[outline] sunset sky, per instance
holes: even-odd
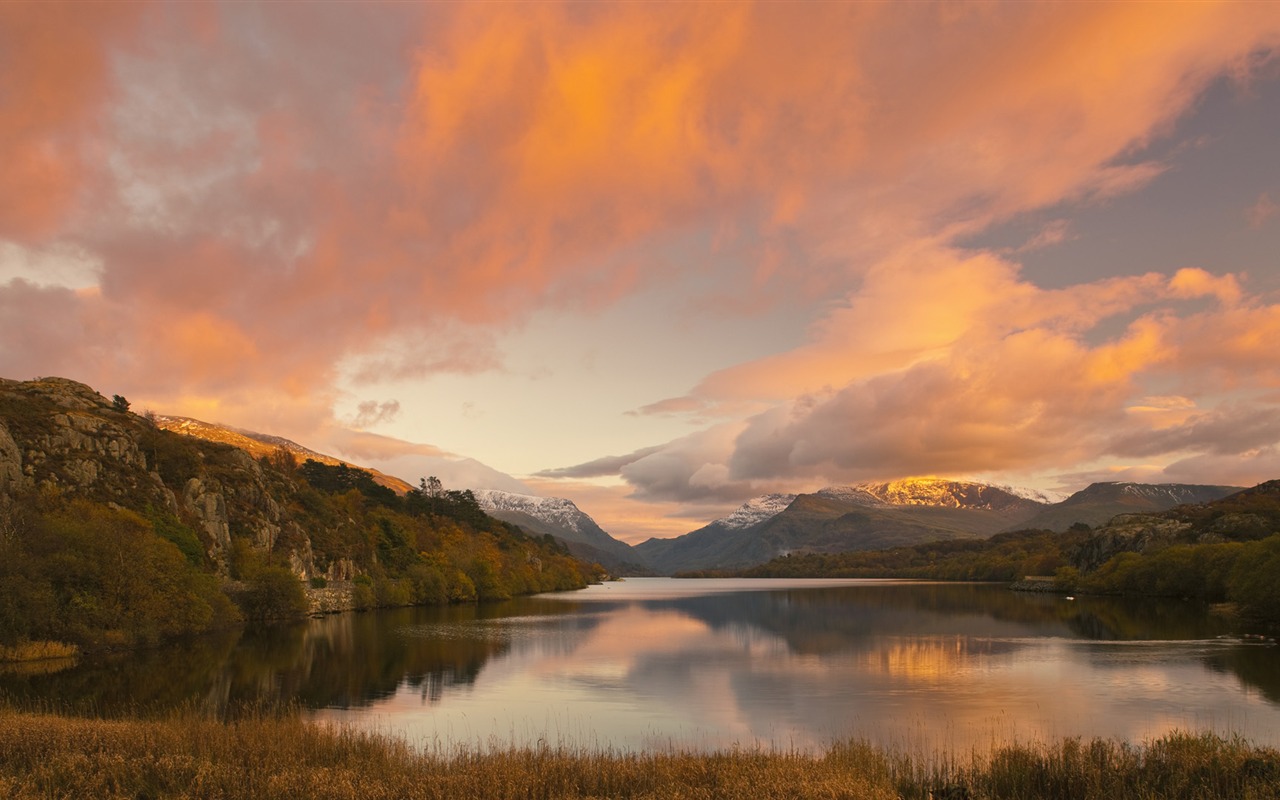
[[[928,474],[1073,492],[1096,479],[1251,485],[1280,475],[1280,3],[449,2],[5,3],[0,18],[0,377],[70,376],[146,409],[271,433],[412,480],[435,473],[451,488],[497,488],[571,498],[619,539],[686,533],[759,493]]]

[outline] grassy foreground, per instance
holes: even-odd
[[[0,797],[21,798],[355,798],[497,798],[887,798],[1060,798],[1074,800],[1129,798],[1280,798],[1280,752],[1212,735],[1175,734],[1140,745],[1071,739],[1044,746],[1010,746],[964,758],[918,759],[853,741],[835,746],[822,756],[742,750],[716,754],[588,752],[547,748],[420,753],[395,737],[312,724],[294,715],[265,715],[226,723],[183,712],[164,719],[103,720],[0,708]]]

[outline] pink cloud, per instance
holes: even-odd
[[[1263,193],[1257,198],[1256,202],[1245,211],[1245,216],[1251,227],[1257,229],[1263,228],[1274,218],[1280,215],[1280,206],[1273,201],[1268,193]]]
[[[0,194],[0,236],[42,237],[53,234],[73,210],[79,194],[99,168],[92,157],[90,141],[98,133],[99,113],[110,98],[107,57],[112,44],[126,39],[146,5],[142,3],[82,3],[49,1],[40,3],[14,2],[0,4],[0,95],[6,99],[0,106],[0,152],[4,152],[3,176],[4,192]]]

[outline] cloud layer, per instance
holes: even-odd
[[[1275,81],[1280,11],[1267,4],[807,4],[742,3],[678,5],[541,3],[513,9],[483,4],[96,4],[15,2],[0,4],[0,148],[6,153],[0,246],[0,372],[11,378],[63,373],[172,411],[338,443],[335,405],[351,404],[347,424],[362,428],[414,416],[411,406],[378,390],[377,383],[504,370],[502,343],[539,309],[591,315],[645,289],[687,293],[690,306],[726,315],[805,307],[812,319],[806,344],[722,368],[677,398],[636,397],[639,418],[673,414],[698,428],[666,444],[638,443],[634,454],[546,471],[553,480],[620,475],[638,500],[725,504],[768,488],[919,473],[1060,474],[1155,464],[1172,476],[1268,476],[1275,463],[1280,307],[1233,264],[1174,264],[1150,275],[1093,263],[1045,288],[1023,271],[1019,252],[964,249],[962,239],[1033,210],[1062,212],[1027,248],[1055,248],[1071,238],[1070,209],[1141,191],[1177,164],[1157,149],[1211,87]],[[1273,225],[1275,188],[1240,203],[1240,227],[1264,233]]]

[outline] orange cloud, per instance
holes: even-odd
[[[89,141],[98,130],[100,113],[108,99],[110,85],[108,47],[132,28],[145,4],[104,2],[89,4],[51,0],[47,2],[0,2],[0,98],[0,152],[4,153],[2,170],[4,190],[0,195],[0,236],[46,236],[56,231],[73,206],[82,187],[99,167],[88,152]]]
[[[917,247],[874,268],[846,308],[834,310],[815,329],[811,345],[713,375],[683,401],[655,405],[675,408],[750,400],[760,409],[730,440],[686,437],[617,470],[644,497],[695,499],[745,497],[767,482],[806,480],[812,485],[936,473],[971,475],[1043,469],[1052,463],[1092,463],[1110,454],[1174,455],[1187,451],[1267,445],[1275,439],[1269,400],[1249,401],[1229,415],[1213,407],[1218,392],[1274,390],[1280,357],[1268,343],[1280,335],[1280,307],[1246,295],[1237,277],[1192,269],[1106,280],[1048,291],[1021,280],[1014,265],[985,254],[969,255],[942,248]],[[1185,395],[1152,404],[1147,387],[1172,384]],[[1197,409],[1196,396],[1205,398],[1207,408]]]

